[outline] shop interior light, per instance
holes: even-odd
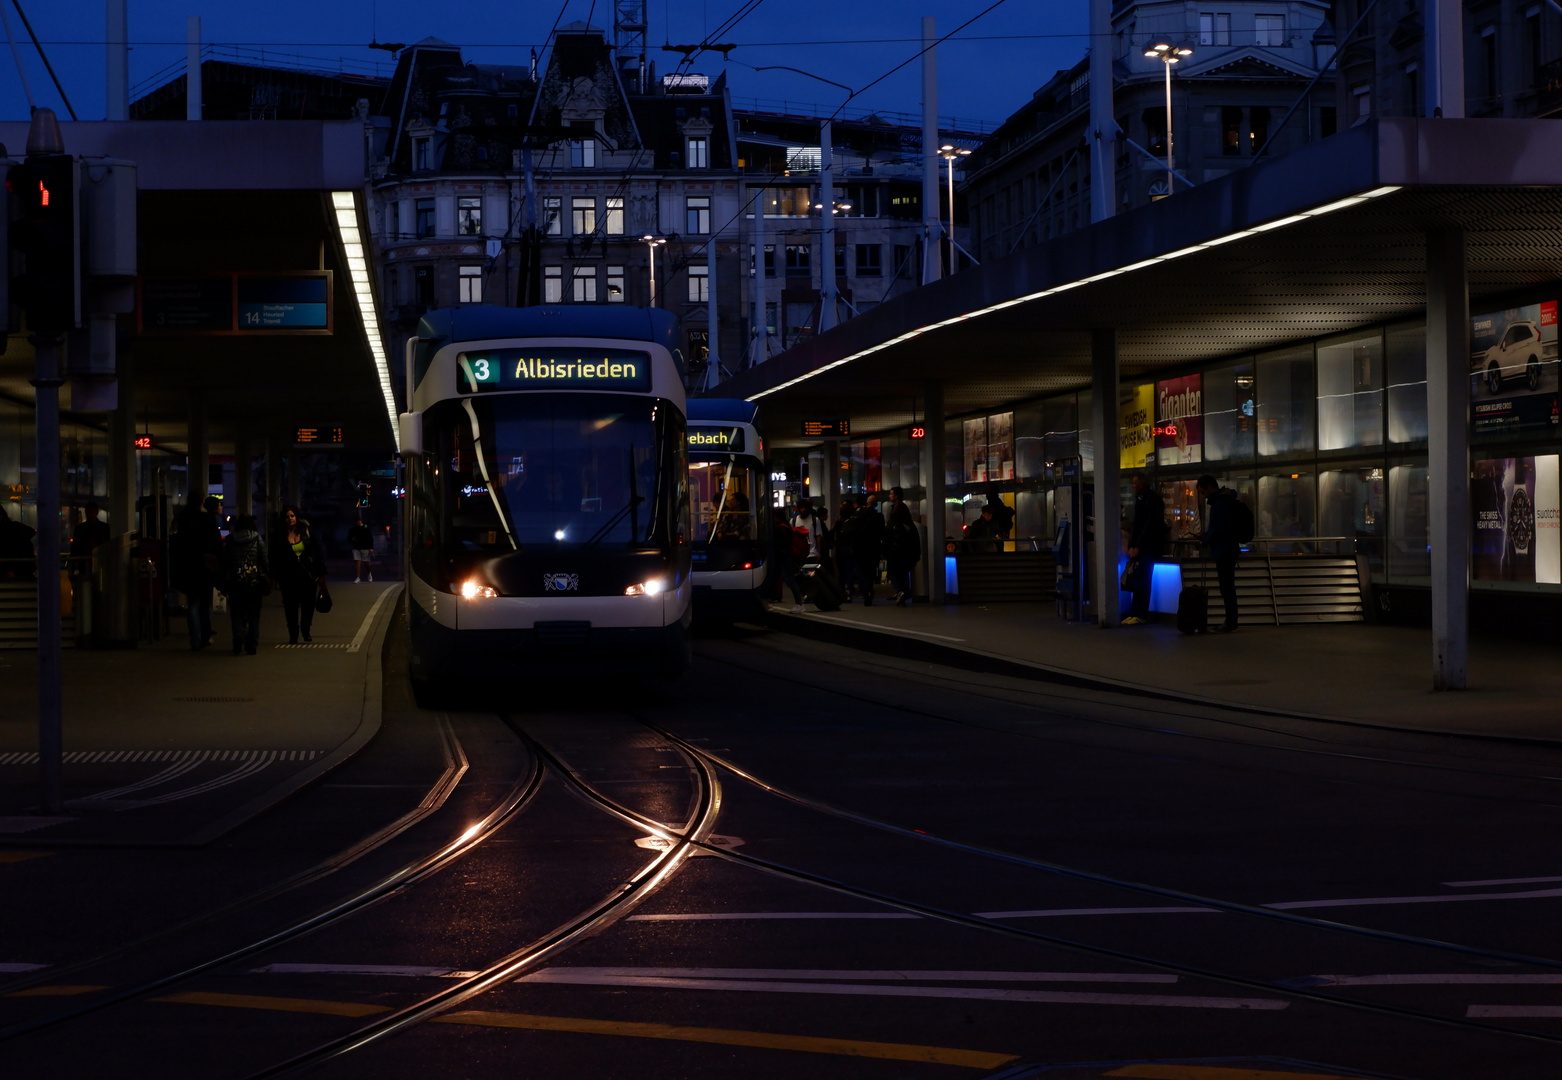
[[[861,350],[749,396],[746,400],[753,401],[806,381],[826,372],[936,330],[1022,304],[1047,298],[1077,287],[1094,283],[1157,264],[1171,261],[1198,252],[1353,206],[1401,190],[1400,186],[1392,185],[1377,188],[1269,222],[1236,231],[1148,259],[1071,281],[1036,292],[1009,299],[922,326]]]
[[[332,192],[332,203],[338,235],[341,240],[354,295],[370,352],[375,364],[391,432],[399,450],[399,431],[398,414],[387,355],[384,345],[358,217],[356,192],[351,191]]]

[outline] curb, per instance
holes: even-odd
[[[866,646],[878,652],[900,658],[949,666],[952,659],[968,670],[1090,690],[1274,718],[1319,723],[1384,732],[1496,743],[1506,745],[1550,747],[1562,746],[1562,738],[1548,738],[1382,724],[1359,719],[1284,710],[1127,683],[964,646],[934,641],[895,630],[850,626],[828,619],[832,613],[793,614],[787,611],[768,610],[765,626],[783,633],[854,647]]]

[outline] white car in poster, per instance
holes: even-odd
[[[1522,320],[1510,323],[1498,343],[1472,357],[1472,373],[1484,377],[1489,393],[1494,396],[1500,394],[1506,381],[1523,378],[1530,390],[1539,389],[1543,359],[1556,360],[1556,342],[1542,342],[1540,330],[1534,321]]]

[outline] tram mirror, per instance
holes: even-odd
[[[400,413],[398,419],[400,452],[403,457],[421,455],[423,451],[422,441],[423,417],[422,411]]]

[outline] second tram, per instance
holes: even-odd
[[[695,399],[688,401],[688,436],[693,509],[693,570],[695,615],[702,619],[759,619],[764,613],[764,590],[771,563],[773,530],[770,523],[769,490],[754,403],[739,399]]]

